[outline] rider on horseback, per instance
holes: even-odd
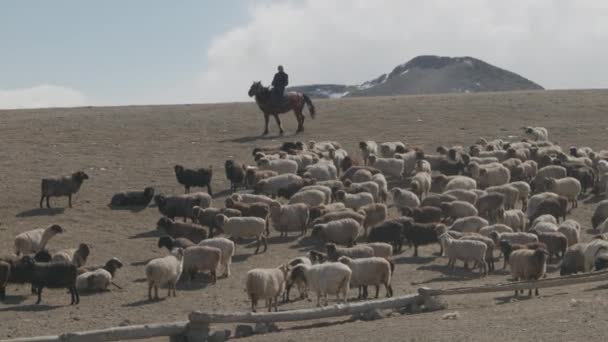
[[[288,84],[288,74],[284,73],[283,66],[279,65],[278,68],[278,72],[274,76],[272,83],[273,88],[272,91],[273,98],[275,103],[280,103],[283,98],[285,88]]]

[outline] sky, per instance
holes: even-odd
[[[292,84],[329,83],[358,84],[384,73],[418,55],[471,56],[519,74],[549,89],[590,88],[608,88],[608,69],[604,66],[608,51],[608,1],[592,0],[424,0],[216,0],[128,0],[81,1],[77,0],[36,1],[32,0],[3,0],[0,4],[0,108],[24,108],[99,105],[155,104],[249,101],[247,91],[252,81],[270,82],[278,64],[284,65]]]

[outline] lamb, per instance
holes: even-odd
[[[502,217],[499,217],[499,221],[504,224],[510,227],[515,231],[526,231],[526,217],[523,211],[518,209],[510,209],[512,210],[507,210],[503,212]]]
[[[300,231],[301,235],[305,235],[307,230],[307,225],[310,215],[309,207],[303,203],[290,204],[282,205],[278,202],[273,202],[270,206],[270,217],[276,230],[280,232],[281,236],[287,236],[288,231]]]
[[[201,226],[195,224],[178,222],[166,217],[161,217],[157,222],[157,229],[162,232],[174,238],[185,238],[193,242],[193,243],[197,243],[207,238],[208,236],[207,230]]]
[[[189,279],[193,280],[197,272],[208,271],[211,277],[211,283],[215,284],[217,279],[216,272],[222,258],[222,252],[219,248],[208,246],[195,245],[187,248],[183,250],[183,259],[182,274],[189,275]]]
[[[539,169],[536,176],[531,183],[532,188],[534,192],[541,192],[545,191],[546,179],[551,178],[559,179],[567,177],[567,171],[564,167],[556,165],[549,165]]]
[[[261,202],[270,205],[274,200],[264,195],[251,194],[245,193],[241,193],[237,194],[233,194],[230,198],[235,202],[250,203],[254,203]]]
[[[572,203],[572,208],[576,208],[578,204],[577,198],[581,192],[581,183],[576,179],[572,177],[567,177],[559,179],[548,177],[546,180],[546,189],[559,195],[566,197],[568,201]]]
[[[347,248],[339,247],[333,243],[327,243],[326,246],[327,256],[328,260],[333,262],[338,261],[338,258],[345,256],[354,259],[371,257],[375,256],[373,247],[368,246],[364,245],[360,245],[352,247]]]
[[[378,154],[378,147],[376,142],[372,141],[362,141],[360,142],[359,143],[359,150],[360,148],[362,158],[364,162],[364,166],[369,164],[369,156]]]
[[[114,207],[139,206],[143,207],[147,207],[153,198],[155,191],[153,187],[147,187],[142,191],[124,191],[114,194],[112,198],[109,206],[113,208]]]
[[[263,170],[269,170],[277,172],[278,175],[287,174],[296,174],[298,170],[298,165],[296,161],[287,159],[283,159],[271,160],[267,158],[263,158],[257,161],[258,167]]]
[[[226,203],[227,208],[201,208],[197,206],[192,208],[193,222],[209,228],[209,237],[213,237],[215,234],[215,230],[218,229],[216,219],[217,215],[222,214],[229,217],[248,216],[254,216],[264,218],[268,216],[268,206],[263,203],[241,204],[241,202],[236,202],[233,209],[230,205],[227,198]],[[241,209],[247,212],[244,216],[242,213]]]
[[[393,204],[399,211],[403,212],[404,208],[412,208],[420,206],[420,200],[418,196],[413,192],[408,190],[397,188],[392,188],[391,191],[393,198]]]
[[[301,257],[296,257],[290,260],[286,265],[289,269],[286,279],[284,295],[284,302],[290,302],[290,291],[294,284],[296,285],[300,294],[300,298],[303,299],[308,297],[308,291],[305,283],[301,281],[291,282],[291,269],[296,266],[300,264],[305,264],[311,266],[312,262],[310,258],[305,256],[299,256]]]
[[[386,290],[386,297],[391,297],[393,293],[391,282],[391,264],[386,259],[377,257],[369,257],[357,259],[353,259],[347,256],[341,256],[338,261],[346,265],[351,269],[352,273],[350,281],[350,287],[359,287],[359,298],[367,298],[367,287],[372,285],[376,287],[376,299],[379,295],[379,288],[382,283]],[[365,288],[363,292],[361,292],[361,288]]]
[[[476,207],[478,211],[479,215],[487,219],[492,222],[496,222],[497,218],[503,216],[505,196],[501,193],[493,192],[492,193],[488,193],[479,197]]]
[[[345,206],[354,210],[358,210],[362,207],[369,204],[373,204],[374,200],[373,195],[365,192],[361,193],[353,194],[346,193],[343,189],[336,192],[336,197],[337,201],[344,203]]]
[[[145,272],[148,282],[148,296],[149,300],[152,300],[152,288],[154,288],[155,295],[154,299],[159,300],[158,287],[168,285],[168,296],[169,298],[172,292],[174,297],[176,296],[176,285],[182,273],[184,260],[184,250],[180,248],[175,248],[170,255],[160,258],[154,259],[148,262],[145,268]]]
[[[234,209],[239,211],[242,215],[228,215],[223,212],[220,213],[230,217],[235,217],[239,216],[248,217],[258,217],[264,219],[266,222],[266,230],[267,236],[269,233],[268,224],[268,220],[270,213],[270,205],[260,202],[254,203],[250,203],[236,202],[231,198],[225,199],[225,204],[226,208]],[[215,220],[215,216],[213,219]]]
[[[76,280],[76,288],[80,291],[103,291],[107,290],[110,284],[112,284],[112,275],[106,270],[102,268],[95,270],[86,272],[79,274]]]
[[[592,223],[592,227],[595,229],[603,222],[608,218],[608,200],[603,200],[598,203],[598,204],[594,210],[594,212],[591,219]]]
[[[41,300],[42,291],[45,287],[50,288],[66,288],[70,291],[71,299],[71,305],[79,304],[79,294],[76,287],[77,269],[74,264],[59,262],[38,262],[33,258],[29,256],[25,256],[23,261],[28,280],[32,284],[32,288],[36,290],[38,297],[36,304],[40,304]]]
[[[489,272],[493,272],[495,270],[494,259],[494,251],[495,245],[492,239],[488,237],[479,234],[473,233],[471,234],[467,234],[457,239],[462,240],[473,240],[483,242],[487,246],[486,252],[485,259],[488,265]],[[465,267],[466,269],[466,262]]]
[[[277,172],[270,170],[261,170],[252,168],[248,168],[245,173],[245,179],[246,187],[251,189],[260,181],[267,178],[278,176]]]
[[[538,163],[533,160],[527,160],[516,166],[511,170],[512,178],[513,180],[530,182],[535,178],[538,172]]]
[[[310,207],[317,206],[326,203],[326,197],[325,193],[319,190],[313,189],[298,192],[293,196],[291,197],[288,203],[291,204],[303,203]]]
[[[227,238],[219,237],[215,237],[217,238],[212,238],[201,241],[198,245],[218,248],[222,252],[221,255],[220,265],[223,270],[222,277],[230,277],[231,274],[230,267],[235,250],[235,243]]]
[[[442,213],[441,209],[435,207],[429,206],[422,206],[424,207],[412,208],[414,209],[406,208],[402,209],[402,215],[405,216],[412,217],[415,222],[422,223],[428,223],[441,222],[442,218]]]
[[[457,231],[465,233],[473,232],[477,232],[483,227],[488,226],[489,222],[485,219],[478,216],[470,216],[466,217],[460,218],[454,221],[449,228],[449,230]]]
[[[45,229],[37,229],[24,232],[15,237],[14,245],[15,255],[36,253],[44,249],[51,238],[66,231],[63,228],[57,224],[53,224]]]
[[[519,189],[508,184],[503,184],[505,185],[495,186],[489,187],[485,189],[489,193],[501,193],[504,197],[504,208],[507,210],[514,209],[516,204],[519,199]]]
[[[441,208],[445,217],[448,217],[454,219],[471,216],[478,216],[478,210],[471,204],[467,202],[461,201],[454,201],[447,203],[442,203]]]
[[[580,226],[577,221],[571,220],[564,220],[558,228],[558,231],[566,236],[568,241],[568,247],[578,243],[580,239]]]
[[[399,219],[394,219],[385,221],[371,228],[371,229],[368,235],[368,242],[372,243],[377,242],[391,244],[394,250],[401,253],[403,242],[403,227],[404,223],[412,220],[409,218],[401,218]]]
[[[85,180],[89,179],[89,177],[84,171],[77,171],[70,175],[66,176],[62,176],[43,178],[41,182],[41,197],[39,207],[43,208],[43,201],[46,197],[46,207],[50,208],[49,201],[50,197],[57,197],[68,196],[68,204],[69,208],[72,208],[72,195],[77,193]]]
[[[264,269],[260,268],[253,269],[247,272],[246,277],[246,291],[251,302],[251,306],[252,312],[256,312],[258,299],[265,299],[269,313],[272,311],[273,300],[275,311],[278,311],[278,299],[285,289],[285,282],[287,274],[287,270],[286,266],[282,265],[277,268]]]
[[[458,189],[453,189],[455,190],[450,190],[445,192],[444,194],[447,195],[453,196],[457,198],[457,200],[462,201],[468,202],[474,205],[477,201],[478,197],[476,193],[472,191],[468,190]]]
[[[362,207],[357,211],[365,217],[363,224],[365,230],[365,234],[367,237],[367,229],[386,220],[388,216],[388,210],[386,205],[381,203],[376,203],[372,204],[369,204]]]
[[[585,250],[588,244],[582,243],[578,243],[568,247],[568,248],[564,254],[560,267],[560,276],[574,274],[585,271]]]
[[[287,173],[285,174],[279,174],[279,175],[263,179],[254,185],[254,192],[257,194],[263,194],[273,196],[277,196],[280,189],[284,189],[288,188],[292,184],[298,183],[305,184],[302,178],[294,174]]]
[[[347,301],[347,295],[352,274],[351,268],[339,262],[335,263],[328,263],[318,264],[310,266],[303,264],[295,266],[290,273],[290,282],[300,281],[304,282],[309,289],[317,295],[317,307],[320,307],[320,301],[321,297],[325,297],[325,305],[328,305],[327,294],[336,294],[339,302],[341,294],[345,304]]]
[[[239,237],[248,238],[255,237],[257,241],[257,246],[254,254],[258,253],[260,247],[260,243],[264,243],[264,252],[267,252],[267,243],[266,236],[264,235],[266,228],[266,221],[257,217],[229,217],[221,214],[216,217],[218,227],[222,229],[225,234],[233,238]]]
[[[441,233],[447,231],[447,226],[437,223],[431,223],[425,224],[413,222],[411,219],[407,220],[405,218],[401,218],[402,226],[402,231],[403,237],[409,244],[414,246],[414,257],[418,257],[418,247],[420,246],[439,242],[438,237]],[[440,252],[443,254],[443,247]]]
[[[543,249],[530,250],[526,249],[521,249],[512,252],[509,258],[509,262],[512,276],[515,281],[524,280],[537,280],[543,277],[546,273],[547,251]],[[528,295],[532,297],[532,289],[530,289]],[[518,290],[515,291],[515,296],[518,296]],[[537,287],[535,294],[539,295]],[[523,293],[523,289],[519,291]]]
[[[405,163],[403,159],[391,158],[379,158],[374,155],[370,155],[368,159],[370,165],[375,168],[379,170],[386,176],[393,177],[400,180],[404,171],[404,167]]]
[[[185,168],[180,165],[175,165],[174,170],[177,182],[185,187],[185,193],[189,193],[191,187],[207,187],[208,194],[212,196],[211,184],[213,172],[213,167],[196,169],[191,169]]]
[[[538,234],[539,243],[540,242],[544,243],[547,247],[547,250],[549,254],[549,259],[555,255],[559,259],[563,256],[568,246],[568,242],[567,238],[563,233],[557,232],[543,232]]]
[[[347,210],[342,210],[330,212],[312,221],[312,225],[320,223],[326,223],[337,220],[342,219],[349,218],[353,219],[361,225],[365,224],[364,223],[365,217],[360,212],[356,212],[350,209],[345,209]]]
[[[237,191],[239,187],[246,187],[246,177],[247,165],[241,163],[234,160],[225,160],[225,170],[226,178],[230,183],[230,188],[232,192]]]
[[[456,260],[461,260],[466,263],[472,261],[476,262],[480,269],[480,277],[488,274],[488,266],[485,260],[486,256],[487,247],[484,242],[473,240],[458,240],[454,239],[448,234],[444,232],[439,238],[449,260],[448,267],[453,271]]]
[[[417,172],[412,178],[410,185],[412,192],[416,193],[421,200],[423,197],[427,197],[431,187],[431,182],[432,182],[430,173],[426,172]]]
[[[78,268],[84,266],[90,253],[90,248],[88,244],[81,243],[77,249],[68,249],[57,252],[52,256],[52,262],[59,262],[72,263]]]
[[[360,224],[356,221],[354,219],[346,218],[322,224],[315,224],[313,227],[312,236],[320,238],[327,242],[331,242],[342,245],[350,246],[354,245],[361,229]]]
[[[211,203],[211,196],[205,193],[199,192],[182,195],[172,196],[166,196],[162,194],[159,194],[154,197],[155,202],[158,207],[159,212],[163,215],[171,219],[178,217],[188,218],[192,219],[193,215],[193,207],[198,206],[204,209],[210,207]]]

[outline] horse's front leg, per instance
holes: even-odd
[[[263,135],[267,135],[268,133],[269,116],[268,114],[264,113],[265,124],[265,128],[263,134]]]
[[[275,119],[280,131],[280,135],[283,135],[284,133],[284,132],[281,121],[278,114],[274,114]]]

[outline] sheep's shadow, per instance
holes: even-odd
[[[398,257],[393,257],[393,262],[396,264],[426,264],[435,260],[437,258],[435,257],[424,257],[416,256],[418,257],[410,256],[406,256],[402,255]]]
[[[129,211],[135,213],[139,213],[149,207],[147,206],[116,206],[108,205],[108,208],[113,211]]]
[[[596,204],[602,201],[602,200],[606,199],[606,196],[604,195],[596,195],[595,194],[588,196],[584,201],[583,199],[583,204]]]
[[[271,244],[290,243],[300,238],[301,236],[299,235],[297,236],[282,236],[284,237],[278,236],[274,236],[266,239],[269,244]]]
[[[592,288],[586,289],[585,288],[584,292],[589,292],[603,290],[608,290],[608,284],[602,284],[604,285],[599,285]]]
[[[337,326],[353,322],[352,318],[347,318],[349,319],[338,320],[340,321],[321,322],[304,325],[294,326],[286,330],[307,330],[315,328],[329,327],[333,326]]]
[[[29,304],[27,305],[15,306],[11,306],[4,308],[0,308],[0,312],[34,312],[47,311],[57,309],[63,307],[63,305],[59,305],[37,304]]]
[[[20,295],[16,295],[12,296],[7,295],[4,300],[3,303],[7,305],[14,305],[23,303],[29,296]]]
[[[602,232],[597,229],[591,228],[590,228],[585,231],[585,232],[590,235],[594,236],[596,235],[600,235],[601,233]]]
[[[153,259],[149,259],[144,261],[139,261],[130,263],[130,265],[135,267],[142,266],[146,265],[148,262],[152,260]]]
[[[288,135],[285,134],[281,135],[272,135],[274,136],[266,135],[261,135],[247,136],[236,138],[227,139],[219,140],[216,142],[221,143],[231,142],[234,143],[248,143],[260,140],[262,141],[271,140],[275,140],[283,138],[292,137],[296,136],[296,134],[294,134]]]
[[[541,294],[538,296],[535,295],[535,291],[536,290],[532,289],[532,296],[528,296],[528,290],[524,290],[524,294],[520,293],[518,297],[513,294],[509,295],[500,297],[495,297],[496,303],[497,305],[512,304],[510,303],[525,301],[533,299],[549,298],[557,296],[567,295],[567,292],[562,292],[549,295],[543,295]],[[510,291],[513,292],[515,291]]]
[[[215,194],[211,197],[215,199],[220,198],[231,195],[233,193],[231,189],[226,189],[219,192],[213,193]]]
[[[176,286],[177,290],[184,291],[192,291],[201,290],[206,288],[218,284],[212,284],[210,275],[204,274],[197,274],[193,280],[184,280],[184,278],[181,279]]]
[[[470,269],[466,270],[461,267],[456,267],[453,271],[446,265],[425,265],[417,268],[417,270],[426,270],[438,272],[448,277],[457,278],[461,280],[467,280],[478,279],[480,276],[477,269],[474,270]]]
[[[232,259],[233,262],[242,262],[246,260],[254,254],[250,253],[246,254],[238,254],[233,256]]]
[[[32,208],[34,209],[29,209],[16,214],[16,217],[22,218],[24,217],[45,216],[53,216],[57,215],[62,214],[65,212],[65,208]]]
[[[139,300],[134,302],[123,304],[122,307],[138,307],[151,304],[159,303],[165,300],[167,298],[163,297],[162,297],[157,300],[154,299],[152,300],[145,298],[147,299]],[[160,293],[160,288],[159,291]]]
[[[148,281],[147,278],[139,278],[132,281],[135,283],[144,283]]]
[[[319,245],[320,243],[318,239],[311,236],[304,236],[299,239],[296,244],[289,246],[290,249],[309,249],[312,247]]]
[[[151,238],[149,237],[160,237],[161,235],[161,233],[156,230],[152,230],[150,231],[144,232],[136,234],[137,235],[129,236],[128,239]]]

